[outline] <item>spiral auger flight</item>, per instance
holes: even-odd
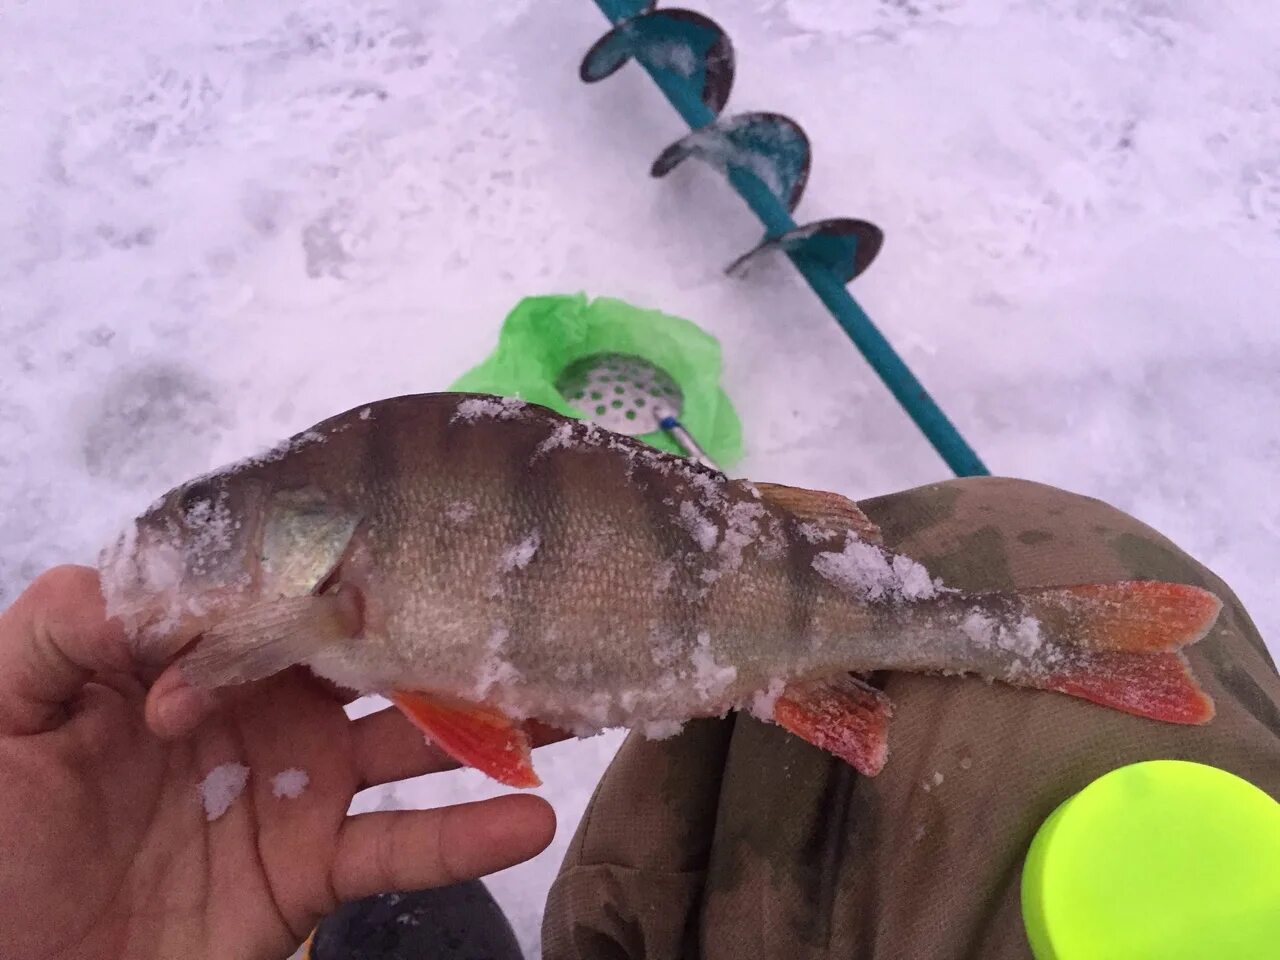
[[[645,70],[693,130],[661,152],[651,167],[652,176],[661,177],[691,157],[720,170],[765,227],[763,239],[726,269],[731,274],[741,274],[755,258],[779,251],[790,260],[950,468],[959,476],[986,475],[989,471],[845,287],[871,265],[883,245],[883,231],[866,220],[838,217],[797,225],[791,215],[801,201],[809,177],[811,160],[810,140],[796,120],[776,113],[758,111],[724,116],[736,72],[733,42],[715,20],[687,9],[655,9],[655,3],[635,0],[594,0],[613,26],[589,50],[580,67],[580,77],[589,84],[607,78],[633,59]]]

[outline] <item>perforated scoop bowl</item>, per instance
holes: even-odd
[[[556,387],[571,407],[593,422],[611,431],[630,436],[639,436],[661,430],[666,431],[689,456],[714,469],[714,464],[678,420],[684,401],[683,392],[667,372],[641,357],[618,353],[601,353],[584,357],[567,367],[556,381]]]
[[[556,382],[557,389],[574,409],[606,429],[626,435],[637,436],[659,430],[664,416],[679,416],[683,406],[683,394],[673,379],[662,369],[639,357],[625,354],[608,353],[583,357],[565,369]]]

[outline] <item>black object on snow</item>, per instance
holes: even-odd
[[[345,904],[322,921],[313,936],[307,960],[524,960],[509,922],[483,883],[477,880],[440,888],[420,891],[384,894]]]

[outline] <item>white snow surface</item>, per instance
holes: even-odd
[[[98,547],[164,489],[351,407],[397,393],[439,389],[491,350],[502,318],[522,295],[585,290],[688,316],[722,340],[726,386],[745,422],[746,475],[862,497],[941,480],[948,472],[821,306],[782,261],[735,283],[721,269],[759,239],[759,226],[709,167],[687,162],[659,182],[645,174],[653,156],[687,130],[634,65],[589,88],[577,81],[577,63],[606,25],[592,3],[371,0],[187,0],[171,4],[48,0],[0,7],[0,401],[0,604],[54,562],[91,562]],[[1280,528],[1280,139],[1280,23],[1271,0],[1181,5],[1158,0],[922,0],[749,0],[696,7],[718,18],[734,40],[739,69],[729,111],[776,110],[800,120],[814,145],[813,174],[797,218],[864,216],[886,229],[886,248],[853,292],[992,468],[1103,498],[1160,529],[1230,581],[1276,650],[1280,621],[1277,533]],[[551,851],[491,880],[530,956],[536,956],[542,898],[598,776],[620,740],[617,734],[540,749],[537,764],[561,822]],[[362,795],[361,808],[450,802],[502,792],[475,772],[457,772]]]

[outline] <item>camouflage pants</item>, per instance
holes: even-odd
[[[861,506],[882,527],[887,544],[917,559],[952,586],[979,591],[1142,577],[1202,585],[1222,597],[1226,607],[1212,634],[1188,651],[1193,668],[1217,704],[1217,718],[1202,728],[1166,725],[1103,709],[1068,697],[957,678],[894,673],[885,688],[898,707],[890,731],[890,759],[882,774],[871,780],[781,729],[742,715],[693,723],[667,742],[630,737],[601,782],[550,894],[543,933],[547,960],[638,958],[856,958],[860,960],[1027,960],[1019,902],[1020,867],[1034,832],[1059,802],[1116,766],[1155,757],[1199,760],[1229,770],[1280,797],[1280,680],[1248,615],[1224,583],[1155,531],[1101,502],[1021,480],[978,479],[942,483],[868,501]]]

